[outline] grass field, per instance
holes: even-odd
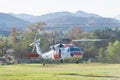
[[[120,64],[101,64],[95,63],[93,64],[45,64],[47,65],[43,67],[42,64],[27,64],[11,65],[6,65],[0,66],[0,80],[120,80]]]

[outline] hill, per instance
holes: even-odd
[[[36,20],[37,16],[26,14],[22,13],[24,14],[18,14],[10,13],[10,15],[14,16],[25,21],[33,23],[31,22],[36,22],[33,20]]]
[[[9,14],[4,13],[0,13],[0,29],[5,30],[7,30],[11,28],[12,27],[16,27],[20,29],[21,29],[28,25],[29,24],[31,23],[27,21],[25,21]]]
[[[68,20],[67,18],[72,17],[73,19],[79,17],[77,18],[81,17],[88,18],[95,17],[93,18],[98,18],[102,17],[94,14],[92,14],[86,13],[82,11],[77,11],[76,13],[66,12],[59,12],[47,14],[39,16],[38,19],[42,21],[49,21],[47,20],[51,21],[50,20],[62,18]]]
[[[108,18],[97,15],[96,14],[88,13],[82,11],[78,11],[74,13],[69,12],[65,11],[63,12],[59,12],[51,13],[39,16],[22,15],[23,17],[19,17],[22,16],[20,15],[15,16],[18,17],[27,21],[34,22],[44,22],[48,24],[46,27],[46,29],[50,29],[52,30],[57,28],[58,31],[58,29],[61,30],[67,30],[71,28],[76,26],[80,26],[83,30],[84,31],[91,31],[97,29],[103,29],[104,27],[108,27],[112,28],[119,27],[119,22],[120,24],[119,20],[112,18]],[[28,17],[26,19],[24,16]]]
[[[9,14],[4,13],[0,13],[0,35],[8,36],[9,34],[9,30],[13,27],[15,27],[19,29],[24,30],[25,27],[31,23],[29,22],[16,17]]]
[[[68,17],[66,16],[73,17],[82,17],[89,18],[93,17],[96,18],[100,18],[101,16],[94,14],[90,14],[82,11],[78,11],[75,13],[73,13],[65,11],[63,12],[58,12],[46,14],[39,16],[35,16],[27,14],[19,14],[9,13],[14,16],[22,19],[30,22],[36,22],[43,21],[43,22],[54,19],[59,18]]]

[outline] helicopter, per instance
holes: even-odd
[[[62,61],[66,58],[77,57],[79,56],[81,59],[83,55],[83,51],[78,47],[72,44],[63,44],[61,43],[50,46],[51,50],[47,52],[43,53],[40,47],[40,40],[41,39],[37,40],[34,42],[30,44],[30,46],[35,45],[36,51],[40,58],[41,59],[50,59],[55,60],[59,59],[61,62],[62,63],[64,62]]]
[[[29,45],[32,46],[32,45],[36,47],[34,47],[33,48],[34,51],[34,48],[36,48],[36,50],[37,54],[32,55],[35,56],[39,57],[38,56],[41,58],[40,59],[46,60],[49,59],[56,60],[60,60],[62,64],[65,58],[67,58],[79,57],[79,59],[82,59],[83,55],[83,52],[81,48],[72,44],[65,44],[61,43],[55,44],[51,46],[50,45],[51,50],[47,52],[43,53],[40,47],[40,43],[41,41],[39,38],[38,40],[34,39],[34,42]],[[81,42],[86,41],[84,42],[93,41],[100,41],[103,39],[81,39],[79,40],[71,40],[74,42]],[[78,60],[75,62],[77,63],[80,61]],[[42,64],[45,65],[45,62]]]

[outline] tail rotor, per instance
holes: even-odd
[[[33,44],[32,42],[30,45],[31,46],[33,46],[32,52],[36,51],[35,50],[35,48],[38,55],[39,53],[39,55],[42,59],[42,52],[40,46],[40,39],[37,40],[37,33],[34,38]]]
[[[33,53],[35,50],[35,43],[37,39],[37,35],[36,33],[34,39],[33,43],[32,43],[28,46],[33,46],[32,51]]]

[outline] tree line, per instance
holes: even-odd
[[[92,59],[96,61],[107,63],[120,63],[120,35],[120,30],[118,29],[112,29],[105,27],[105,28],[101,30],[97,30],[90,32],[82,32],[81,28],[79,26],[69,30],[67,32],[61,31],[54,31],[44,30],[44,25],[47,25],[44,23],[37,23],[32,25],[31,25],[27,27],[25,31],[20,31],[19,29],[15,28],[11,28],[10,33],[8,37],[0,36],[0,57],[8,53],[5,52],[9,49],[13,49],[14,50],[13,54],[15,58],[15,59],[19,60],[20,59],[24,59],[26,58],[25,55],[32,52],[32,46],[29,46],[29,44],[33,42],[35,37],[36,33],[40,35],[37,35],[37,38],[41,38],[41,47],[43,52],[45,52],[49,50],[49,46],[62,41],[59,41],[63,38],[76,39],[104,39],[103,41],[97,42],[74,42],[73,44],[77,45],[77,46],[81,47],[84,53],[83,60],[87,60]]]

